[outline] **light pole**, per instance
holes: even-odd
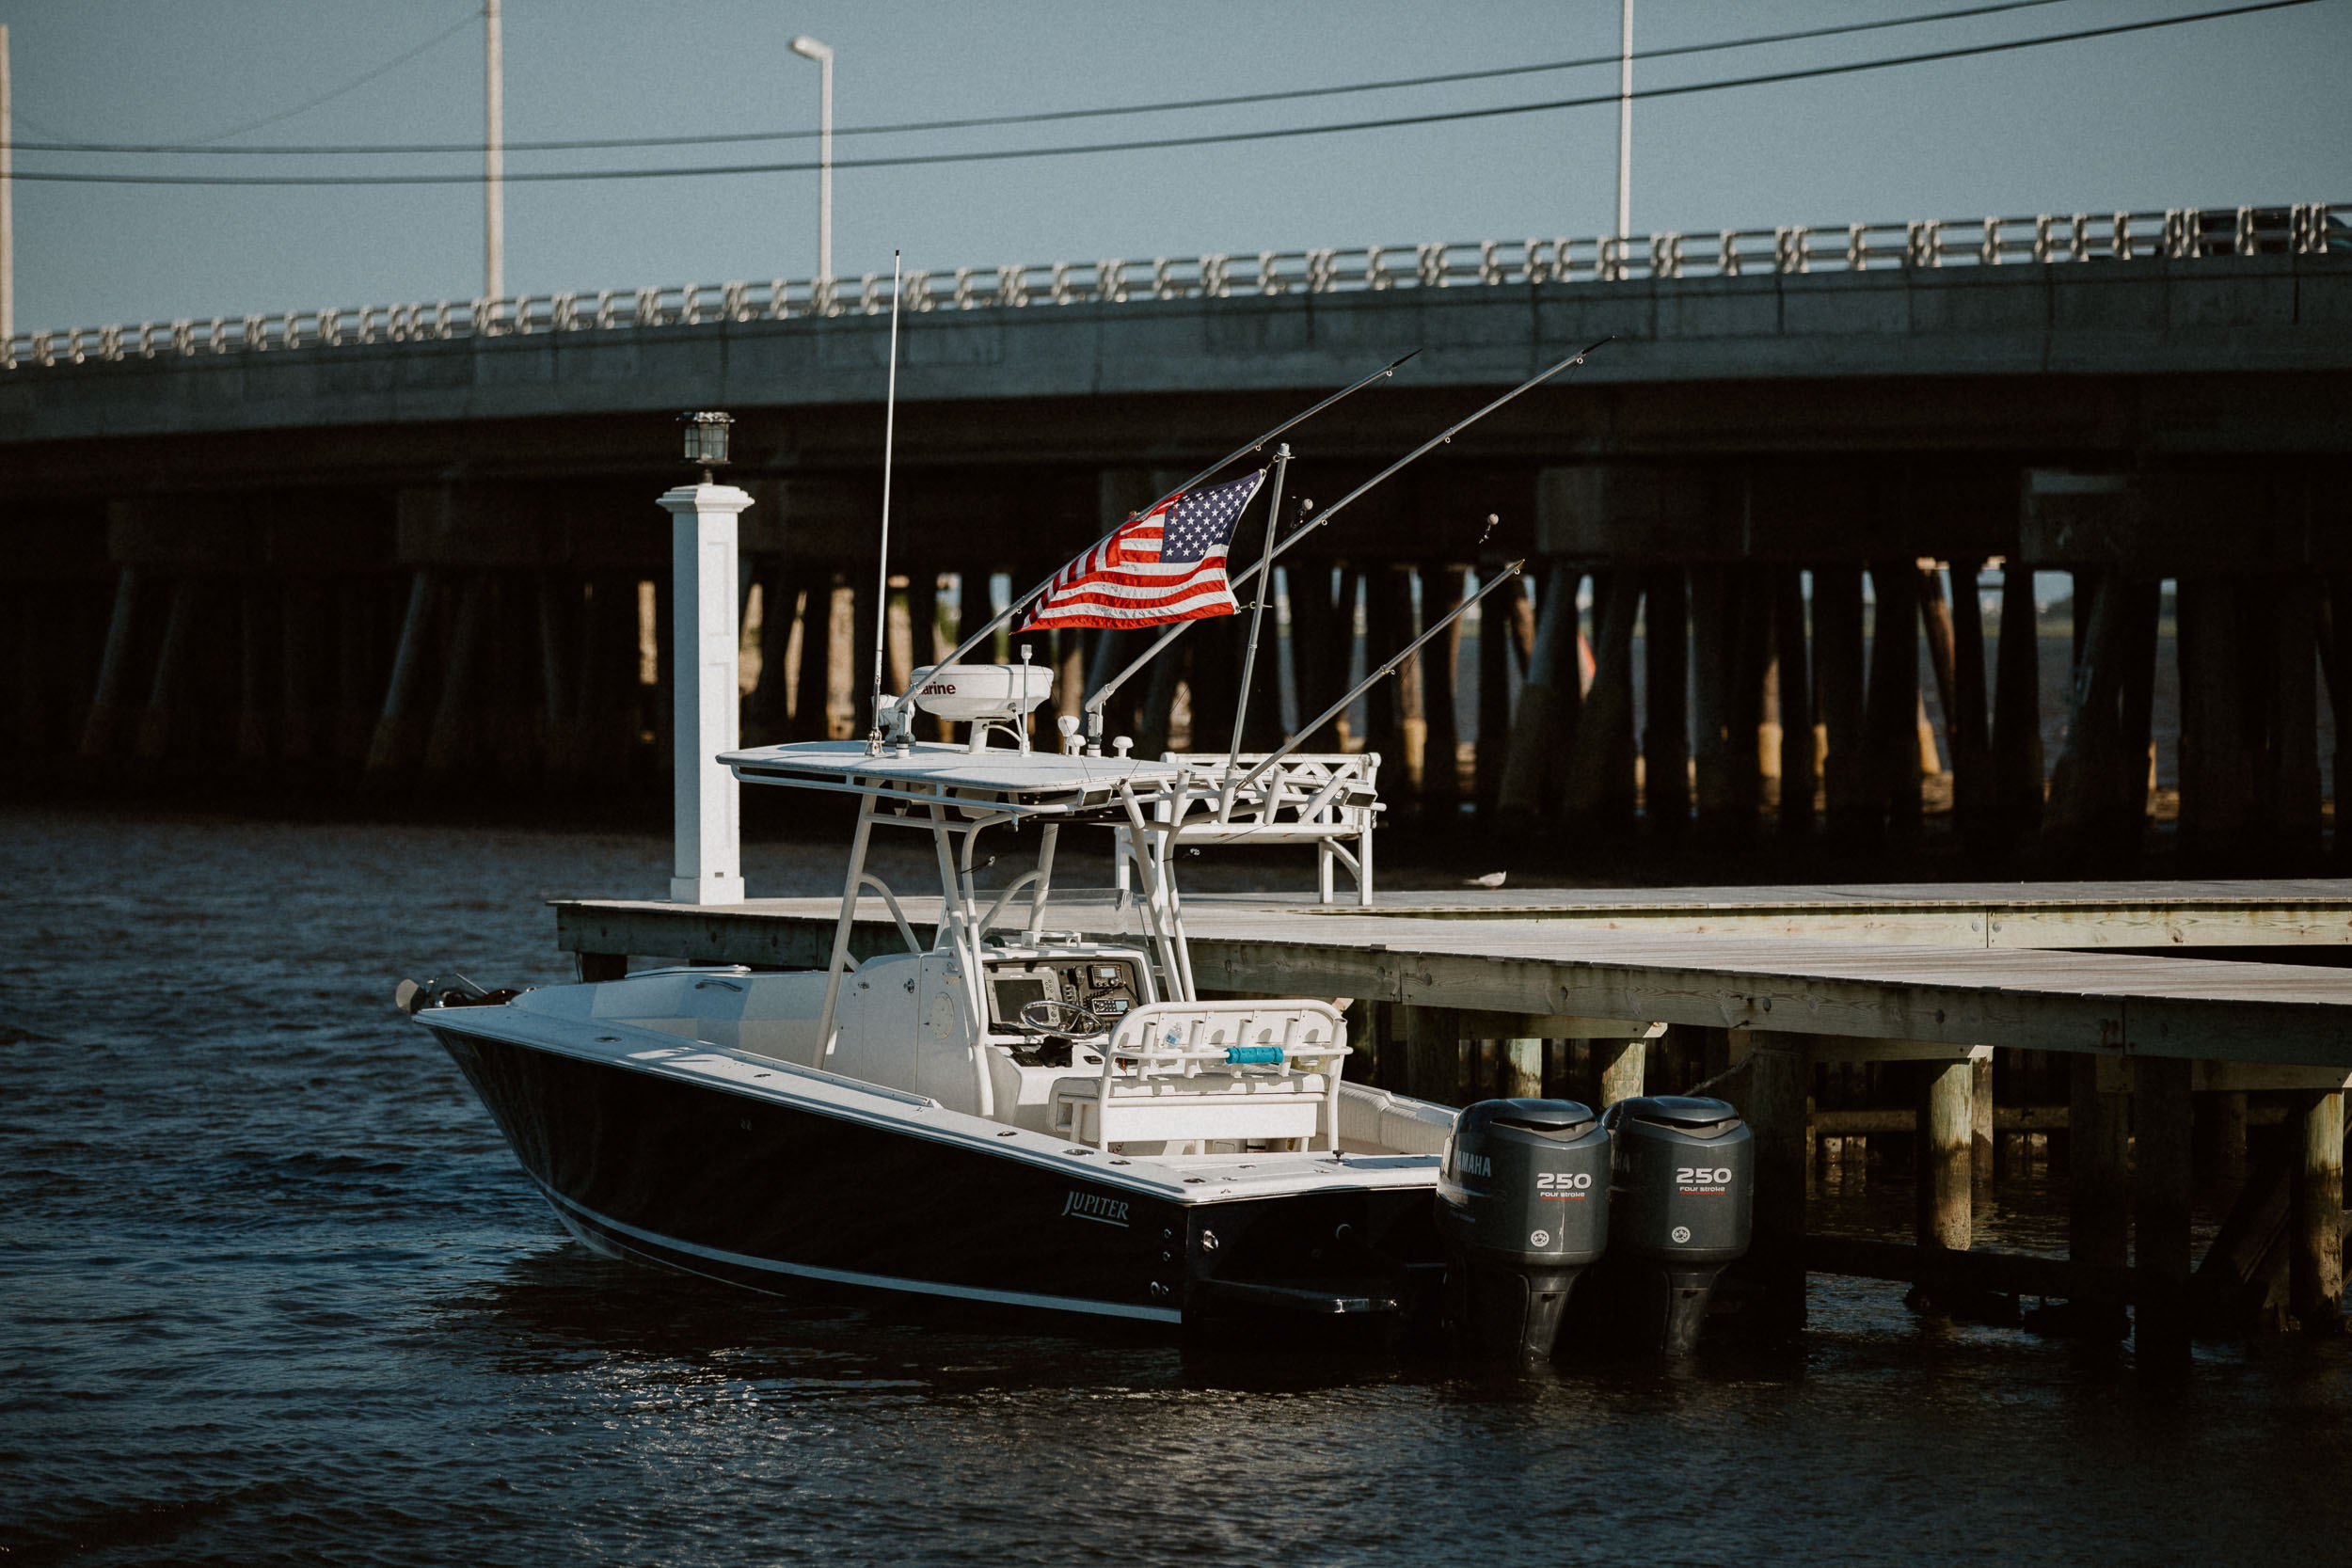
[[[494,301],[503,298],[502,127],[502,39],[499,0],[485,0],[485,297]]]
[[[793,37],[788,46],[794,53],[817,62],[820,68],[820,88],[818,280],[829,281],[833,277],[832,225],[834,49],[807,35]]]
[[[1616,233],[1622,246],[1629,238],[1630,120],[1633,13],[1633,0],[1621,0],[1621,36],[1620,87],[1618,103],[1618,153],[1616,215]]]

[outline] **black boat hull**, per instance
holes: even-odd
[[[434,1028],[566,1227],[596,1249],[763,1291],[788,1291],[803,1281],[1172,1326],[1246,1311],[1409,1315],[1434,1284],[1438,1254],[1427,1190],[1343,1187],[1213,1202],[1180,1203],[1084,1170],[1034,1163],[918,1132],[469,1031]]]

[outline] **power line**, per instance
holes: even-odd
[[[1496,79],[1617,64],[1618,54],[1564,60],[1332,86],[1147,103],[838,128],[836,136],[890,135],[1039,123],[1224,107]],[[303,155],[481,154],[482,143],[307,144],[216,147],[195,143],[112,143],[61,140],[15,143],[20,150],[94,153]],[[1645,61],[1847,35],[2046,7],[2071,0],[2005,0],[1949,10],[1644,51],[1633,57]],[[750,143],[809,139],[820,133],[800,130],[644,137],[504,142],[505,151],[579,150]],[[381,74],[451,35],[446,33],[372,74]]]
[[[44,142],[13,141],[17,150],[42,151],[167,151],[205,154],[270,152],[278,150],[263,147],[222,147],[210,145],[305,113],[360,87],[406,64],[470,26],[482,17],[477,5],[452,25],[405,52],[329,90],[265,117],[187,142],[143,147],[134,144],[112,144],[71,140],[54,129],[18,110],[16,119],[56,139]],[[477,143],[469,150],[477,153],[485,150]]]
[[[446,29],[406,52],[338,87],[298,103],[291,107],[200,139],[186,150],[191,151],[237,152],[255,150],[251,149],[206,147],[202,143],[221,141],[298,116],[358,88],[403,66],[469,27],[481,18],[482,10],[477,6]]]
[[[1610,93],[1545,102],[1275,129],[1052,147],[834,160],[834,168],[869,168],[968,164],[1221,145],[1492,119],[1614,103],[1620,95]],[[2319,0],[2261,0],[2252,3],[2170,17],[2042,36],[1676,86],[1637,89],[1635,99],[1669,98],[2000,54],[2058,43],[2150,31],[2194,23],[2308,6]],[[248,176],[19,173],[17,181],[72,183],[208,186],[326,186],[351,187],[477,183],[480,174]],[[798,163],[538,172],[504,175],[509,182],[590,182],[805,172],[818,168],[817,163]]]

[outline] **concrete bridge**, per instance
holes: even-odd
[[[909,277],[901,385],[899,560],[913,626],[936,623],[961,583],[1040,576],[1158,488],[1327,388],[1412,348],[1406,371],[1300,431],[1293,493],[1325,497],[1551,357],[1613,334],[1587,367],[1508,407],[1348,515],[1286,574],[1295,708],[1340,679],[1342,627],[1360,612],[1372,648],[1396,644],[1494,551],[1541,554],[1549,567],[1457,680],[1407,680],[1369,716],[1391,798],[1446,812],[1465,789],[1495,816],[1708,824],[1738,839],[1777,798],[1788,826],[1903,840],[1917,832],[1922,763],[1949,769],[1956,815],[1980,847],[2031,840],[2045,792],[2028,567],[2078,572],[2075,700],[2045,838],[2114,864],[2139,842],[2160,581],[2177,581],[2181,634],[2205,649],[2181,693],[2183,833],[2222,862],[2307,859],[2319,846],[2313,651],[2336,658],[2328,573],[2352,570],[2345,466],[2352,448],[2352,210],[2317,205],[1477,245],[992,269]],[[663,697],[635,651],[660,619],[666,524],[650,499],[671,482],[676,409],[731,408],[768,659],[745,717],[755,732],[800,735],[850,724],[877,488],[888,280],[777,282],[113,326],[18,338],[0,358],[0,592],[9,600],[14,743],[23,753],[89,767],[124,752],[379,775],[566,777],[658,767]],[[1193,709],[1192,741],[1211,745],[1236,660],[1214,632],[1120,718],[1150,746]],[[1996,691],[1988,691],[1975,571],[1995,557],[2009,567]],[[1109,648],[1051,646],[1075,690]],[[1921,632],[1943,733],[1921,737]],[[1479,756],[1451,761],[1474,704]],[[903,632],[895,663],[930,656]]]

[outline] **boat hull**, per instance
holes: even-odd
[[[564,1225],[596,1249],[764,1291],[786,1291],[808,1282],[1172,1326],[1253,1310],[1405,1315],[1422,1294],[1438,1250],[1426,1191],[1341,1188],[1211,1202],[1177,1202],[1065,1165],[1041,1164],[890,1125],[630,1069],[621,1064],[444,1026],[434,1028]]]

